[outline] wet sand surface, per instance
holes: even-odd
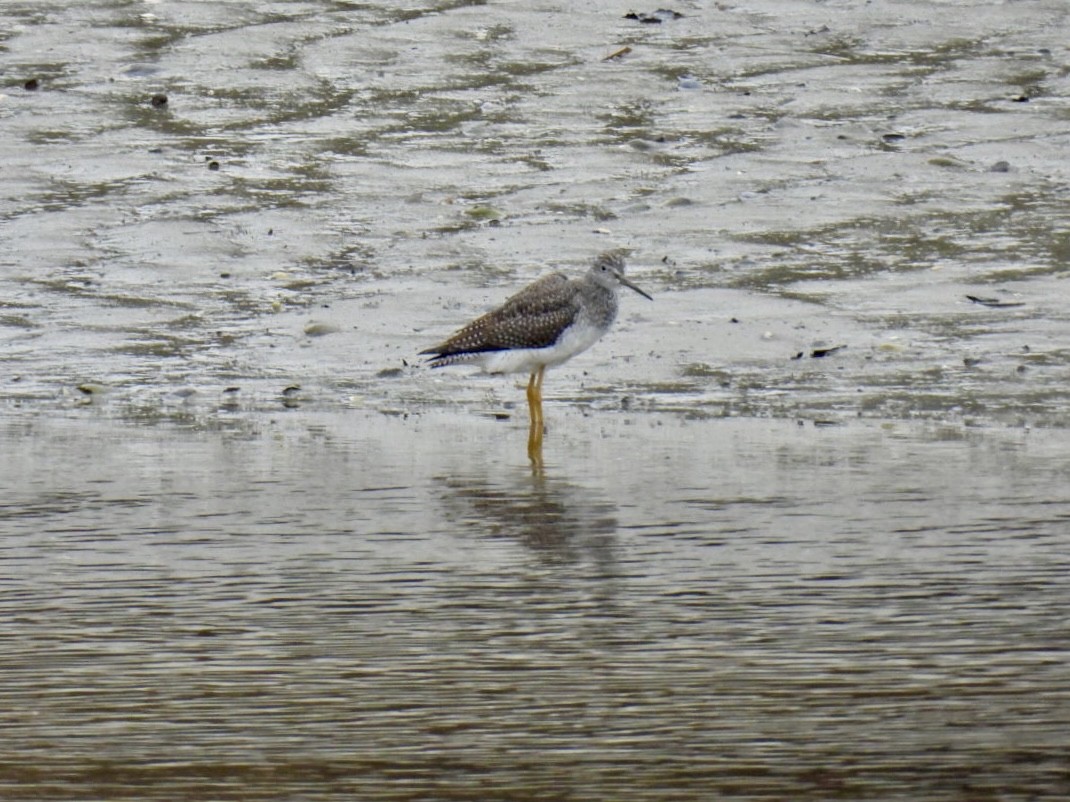
[[[4,3],[0,23],[0,799],[1051,800],[1070,798],[1070,581],[1070,463],[1066,198],[1070,185],[1070,8],[1064,2],[681,2],[655,22],[625,17],[654,9],[619,3]],[[415,354],[551,268],[577,273],[601,249],[630,247],[629,275],[656,300],[626,294],[616,328],[590,351],[547,374],[545,467],[527,464],[523,378],[423,368]]]

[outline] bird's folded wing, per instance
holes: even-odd
[[[542,277],[510,298],[500,307],[471,322],[440,345],[428,351],[444,356],[455,354],[505,350],[521,348],[538,348],[551,346],[573,319],[576,312],[576,300],[570,286],[570,281],[564,274],[556,273]]]

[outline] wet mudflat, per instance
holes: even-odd
[[[0,9],[0,718],[0,799],[814,799],[1051,800],[1070,797],[1067,603],[1070,506],[1068,248],[1070,11],[1063,2],[684,2],[647,23],[625,15],[657,7],[547,3],[6,3]],[[577,271],[600,249],[631,247],[630,275],[656,299],[624,298],[618,326],[590,352],[547,375],[545,470],[526,464],[523,389],[512,380],[421,368],[414,355],[551,267]]]

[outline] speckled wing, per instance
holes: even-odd
[[[524,348],[542,348],[554,344],[561,333],[572,321],[578,309],[577,300],[570,286],[571,282],[565,274],[555,273],[540,278],[510,298],[501,306],[470,323],[439,345],[420,353],[435,355],[430,364],[433,368],[460,362],[483,353]]]

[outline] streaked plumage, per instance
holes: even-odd
[[[623,285],[650,299],[649,295],[624,277],[624,260],[621,251],[612,251],[600,255],[582,278],[571,279],[561,272],[542,277],[505,301],[503,305],[471,322],[439,345],[421,352],[430,356],[429,363],[434,368],[457,364],[472,363],[491,373],[530,372],[527,391],[530,419],[528,454],[533,464],[540,467],[543,429],[541,386],[545,368],[560,364],[587,349],[605,334],[617,316],[619,287]]]
[[[498,308],[473,321],[440,344],[420,353],[431,356],[430,367],[440,367],[461,363],[477,364],[489,373],[529,372],[541,367],[558,365],[593,345],[611,326],[616,317],[618,288],[622,284],[649,298],[647,294],[624,278],[624,261],[621,252],[613,251],[600,255],[586,274],[580,279],[571,279],[562,273],[549,274],[539,279],[508,299]]]

